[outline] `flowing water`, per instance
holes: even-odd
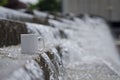
[[[7,80],[44,80],[45,77],[45,80],[120,80],[120,62],[119,57],[114,41],[112,37],[108,26],[104,20],[100,18],[96,17],[92,18],[86,15],[83,19],[78,18],[76,17],[72,20],[65,19],[61,18],[58,19],[61,21],[50,19],[47,21],[53,26],[47,26],[39,24],[30,23],[26,23],[28,33],[32,34],[36,34],[40,36],[43,40],[44,41],[39,43],[39,48],[43,48],[39,55],[39,57],[36,61],[36,63],[34,60],[30,60],[24,68],[18,70],[13,73],[13,77],[11,77]],[[20,51],[20,46],[14,47],[0,48],[0,54],[4,53],[10,53],[5,55],[7,56],[7,57],[16,59],[14,63],[14,59],[12,64],[17,63],[18,63],[21,58],[23,63],[26,59],[26,55],[21,54]],[[13,61],[8,61],[10,67],[11,66],[13,65],[9,63]],[[18,55],[22,57],[19,59]],[[39,66],[40,64],[44,66]],[[14,53],[18,53],[19,54],[14,54]],[[29,59],[28,56],[27,54],[27,58]],[[19,75],[17,74],[22,73]],[[20,67],[19,64],[18,67]]]
[[[64,64],[66,76],[65,74],[65,76],[67,80],[107,80],[114,80],[114,77],[116,80],[120,79],[120,62],[118,53],[115,46],[114,41],[112,37],[108,26],[104,20],[100,18],[90,18],[89,16],[85,16],[84,19],[74,18],[74,20],[69,20],[60,18],[60,19],[62,22],[55,20],[50,19],[49,22],[50,24],[55,26],[55,28],[53,28],[50,26],[39,25],[35,24],[27,23],[26,24],[28,27],[28,31],[31,33],[35,33],[41,35],[45,41],[45,47],[50,47],[48,46],[53,45],[54,46],[59,44],[60,46],[60,52],[62,56],[63,66]],[[59,36],[64,35],[67,37],[61,37]],[[60,30],[62,30],[62,34],[61,34]],[[116,77],[119,76],[118,78]]]

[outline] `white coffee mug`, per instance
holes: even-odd
[[[43,44],[39,44],[39,41],[40,37],[36,34],[21,34],[21,52],[25,54],[33,54],[38,53],[39,49],[41,48],[38,46]]]

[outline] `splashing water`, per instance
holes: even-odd
[[[67,80],[83,80],[81,79],[88,80],[94,78],[94,76],[95,74],[89,73],[91,72],[85,72],[90,70],[92,72],[90,68],[94,68],[99,71],[99,70],[106,69],[106,67],[118,74],[120,74],[120,68],[119,70],[120,64],[119,60],[120,61],[118,56],[119,56],[115,46],[114,41],[111,36],[108,26],[103,19],[99,18],[90,18],[89,16],[85,16],[84,19],[80,19],[75,17],[73,21],[65,19],[60,19],[63,21],[61,22],[50,19],[49,22],[50,24],[55,26],[55,28],[49,27],[51,26],[44,26],[27,23],[28,27],[28,30],[32,32],[32,33],[36,33],[44,36],[44,39],[50,43],[51,44],[60,44],[61,48],[61,52],[64,65],[64,66],[66,69],[67,76]],[[69,39],[59,39],[59,40],[54,37],[54,34],[57,34],[57,32],[60,28],[61,29],[67,34],[68,38]],[[98,69],[95,67],[96,65],[102,67],[100,68],[102,69]],[[103,76],[102,73],[101,73],[98,74],[95,70],[96,75],[98,75],[101,74],[101,76]],[[84,72],[77,72],[83,70],[80,68],[84,68],[83,71]],[[104,80],[104,78],[108,78],[108,75],[107,77],[103,77]],[[99,76],[99,79],[103,79]],[[106,65],[105,67],[103,67],[101,66]],[[55,53],[59,54],[56,52],[55,52]],[[79,71],[76,71],[77,70]],[[109,73],[108,74],[109,76]]]
[[[75,17],[74,16],[74,20],[71,20],[60,18],[61,22],[56,20],[50,19],[49,20],[50,24],[55,26],[54,28],[50,26],[40,25],[41,24],[26,23],[27,28],[29,33],[32,33],[37,34],[43,37],[45,44],[45,50],[43,51],[50,51],[50,57],[52,54],[53,59],[49,59],[51,58],[45,53],[41,54],[41,56],[46,64],[45,67],[47,66],[50,76],[50,80],[107,80],[119,80],[120,78],[120,62],[118,53],[115,46],[114,41],[111,36],[108,26],[103,19],[99,18],[92,18],[88,16],[86,16],[82,19]],[[42,72],[42,66],[39,70],[38,68],[39,68],[35,61],[30,62],[27,67],[25,68],[32,72],[31,73],[27,72],[25,72],[21,69],[17,71],[19,72],[26,73],[26,77],[25,74],[24,78],[28,79],[27,78],[31,80],[30,77],[31,75],[33,79],[41,77],[40,78],[43,80],[44,72]],[[18,59],[18,55],[20,56],[20,48],[19,47],[2,48],[1,47],[0,52],[6,53],[10,53],[6,55],[9,57],[17,57]],[[61,31],[68,37],[61,37],[60,32]],[[19,53],[19,54],[16,55],[13,53]],[[60,46],[57,49],[56,46]],[[22,76],[23,76],[22,74],[19,76]],[[38,44],[41,45],[41,44],[42,43]],[[20,77],[18,76],[16,78]]]

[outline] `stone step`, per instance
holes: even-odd
[[[59,18],[59,20],[56,20],[52,17],[46,18],[47,15],[42,16],[40,15],[45,13],[35,12],[34,15],[29,15],[12,10],[5,9],[5,11],[3,7],[0,7],[0,10],[3,10],[3,14],[1,11],[0,14],[1,18],[6,18],[4,19],[0,19],[0,48],[0,61],[0,72],[0,76],[2,80],[64,80],[63,77],[66,76],[66,80],[108,80],[106,79],[113,80],[119,80],[120,78],[120,67],[118,54],[114,44],[108,27],[104,20],[97,18],[92,18],[88,16],[86,16],[84,20],[75,17],[75,20],[71,20],[63,18]],[[20,34],[24,34],[23,33],[27,34],[28,33],[37,34],[41,36],[44,40],[44,45],[45,43],[44,49],[38,54],[31,55],[27,54],[21,54],[21,50],[20,46],[8,47],[2,47],[5,46],[19,44],[20,42]],[[47,26],[43,25],[46,20],[51,26]],[[12,13],[8,14],[8,11]],[[30,22],[34,22],[35,23],[30,23]],[[36,24],[36,22],[38,23],[40,24]],[[10,20],[5,20],[8,19]],[[97,59],[99,58],[100,60]]]
[[[97,63],[92,62],[94,63],[85,63],[83,62],[75,67],[75,68],[70,67],[70,65],[67,69],[66,67],[67,72],[66,70],[67,74],[68,72],[67,80],[120,80],[120,76],[115,72],[106,64],[102,61],[100,61]],[[94,60],[97,61],[97,59]]]
[[[59,77],[63,78],[62,71],[60,71],[64,68],[61,66],[63,66],[62,62],[60,57],[58,58],[57,53],[55,50],[56,49],[50,48],[54,50],[50,50],[49,50],[44,53],[39,54],[41,53],[31,54],[32,55],[28,54],[22,54],[21,51],[20,46],[9,46],[11,47],[0,48],[0,76],[1,80],[20,80],[18,79],[23,80],[49,80],[53,78],[56,80],[58,80]],[[60,58],[60,60],[58,60],[59,58]]]
[[[34,10],[36,11],[33,11],[33,14],[29,14],[18,11],[3,7],[0,7],[0,12],[1,10],[0,15],[0,19],[7,19],[17,21],[15,20],[23,22],[29,22],[42,24],[49,25],[48,20],[50,18],[54,18],[54,16],[53,16],[49,14],[48,14],[38,11]]]
[[[0,20],[0,47],[12,45],[16,45],[20,43],[20,34],[27,34],[28,33],[27,30],[26,25],[23,23],[9,20],[1,19]]]
[[[29,22],[33,22],[33,17],[34,19],[33,15],[27,14],[14,10],[2,7],[0,7],[0,12],[1,10],[0,14],[0,18],[3,19],[8,19],[13,20],[17,21],[16,20],[20,21],[24,22],[22,21]]]

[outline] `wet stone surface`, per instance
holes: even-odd
[[[4,13],[0,12],[0,17],[7,19],[11,19],[12,20],[8,20],[0,19],[0,73],[0,79],[3,80],[120,80],[120,61],[118,55],[118,53],[115,47],[114,42],[111,36],[108,26],[104,20],[100,18],[92,18],[88,16],[83,16],[83,18],[82,19],[75,17],[71,17],[74,19],[67,19],[59,17],[55,20],[54,18],[49,15],[49,18],[47,18],[47,23],[48,21],[49,25],[35,24],[37,23],[30,23],[29,19],[33,18],[33,16],[24,14],[19,14],[19,12],[13,10],[12,9],[10,14],[8,14],[9,9],[5,9],[1,7],[0,6],[0,10],[3,10],[3,12]],[[39,42],[39,47],[40,51],[38,53],[30,55],[31,54],[22,54],[20,45],[14,46],[11,46],[16,44],[20,43],[20,34],[22,34],[23,33],[36,34],[40,36],[43,40],[43,43]],[[42,18],[43,23],[44,21],[44,17],[45,19],[48,14],[37,12],[33,14],[37,17],[38,16],[38,24],[41,19]],[[21,22],[17,22],[13,20],[20,20]],[[21,20],[26,21],[25,23],[21,23],[23,21]],[[11,45],[10,47],[4,47],[7,46]],[[27,16],[27,20],[26,18],[25,16]]]
[[[15,45],[20,44],[20,34],[27,34],[28,33],[27,30],[26,25],[23,23],[13,21],[2,19],[0,19],[0,47],[12,45]]]
[[[86,63],[82,63],[78,65],[74,68],[70,67],[70,66],[65,69],[68,71],[65,71],[69,74],[67,80],[73,80],[75,77],[75,80],[119,80],[120,78],[120,76],[115,72],[111,69],[110,68],[107,64],[103,63],[102,62],[101,60],[99,63],[91,63],[93,64]]]

